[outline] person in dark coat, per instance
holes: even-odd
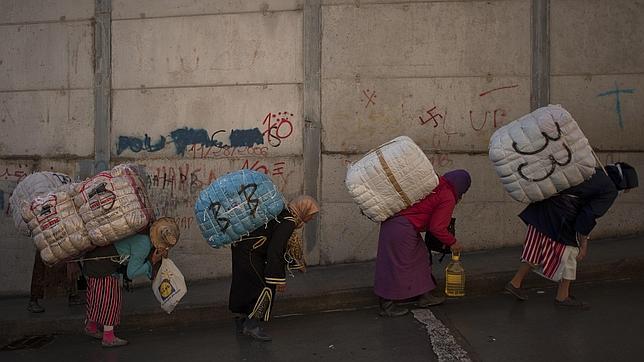
[[[284,292],[286,288],[286,271],[287,263],[299,261],[295,268],[303,269],[301,240],[293,232],[312,219],[320,210],[316,201],[311,196],[300,196],[291,201],[278,217],[252,232],[232,245],[232,280],[229,299],[229,310],[238,315],[236,320],[238,331],[257,340],[268,341],[272,339],[263,329],[259,322],[269,320],[276,292]]]
[[[637,172],[627,163],[618,163],[604,168],[598,168],[592,177],[579,184],[545,200],[530,204],[518,215],[528,227],[521,260],[522,264],[515,275],[504,289],[520,300],[528,300],[527,294],[521,289],[522,281],[532,268],[539,274],[559,284],[555,300],[557,306],[587,309],[589,304],[579,300],[570,295],[571,282],[576,279],[577,262],[583,260],[587,253],[589,236],[599,218],[609,210],[621,190],[628,190],[638,186]]]

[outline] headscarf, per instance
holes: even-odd
[[[461,199],[462,196],[467,192],[470,187],[471,183],[471,179],[470,175],[467,171],[462,169],[458,169],[445,173],[443,176],[453,187],[456,192],[457,199]]]
[[[288,208],[293,216],[297,218],[297,224],[296,228],[301,228],[306,220],[320,211],[320,208],[317,202],[313,197],[306,195],[301,195],[292,200],[288,205]]]
[[[297,229],[301,228],[308,219],[320,211],[320,208],[315,199],[310,196],[302,195],[292,200],[288,205],[288,209],[295,219]],[[304,256],[303,240],[299,235],[297,231],[294,231],[288,241],[286,251],[284,256],[287,263],[287,267],[289,271],[294,270],[299,270],[304,273],[306,269],[306,264]]]
[[[636,170],[630,165],[624,162],[619,162],[612,165],[607,165],[605,168],[606,172],[613,182],[618,190],[625,190],[637,187],[638,185],[638,176]]]

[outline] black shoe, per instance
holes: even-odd
[[[528,296],[526,292],[523,289],[514,287],[511,282],[508,282],[505,287],[505,290],[514,296],[520,301],[524,301],[528,300]]]
[[[571,296],[569,296],[569,297],[562,301],[555,299],[554,302],[555,305],[561,307],[565,307],[571,309],[589,310],[590,308],[590,304],[586,302],[578,300]]]
[[[243,325],[246,318],[241,316],[235,316],[234,320],[236,333],[238,335],[243,335]]]
[[[421,295],[416,304],[418,308],[425,308],[442,304],[445,300],[445,298],[441,296],[435,296],[433,295],[429,292],[426,293],[422,295]]]
[[[33,300],[31,301],[30,301],[27,308],[29,312],[34,313],[41,313],[45,311],[45,310],[43,307],[39,305],[37,300]]]
[[[251,337],[256,340],[261,341],[270,341],[273,339],[267,334],[266,334],[259,324],[259,321],[253,318],[250,319],[246,318],[243,323],[243,334]]]
[[[385,317],[397,317],[406,315],[409,311],[408,309],[399,306],[391,300],[387,300],[381,299],[380,304],[380,310],[379,315]]]

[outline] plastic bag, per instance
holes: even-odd
[[[173,262],[170,259],[164,258],[160,268],[153,281],[152,288],[155,296],[160,303],[163,310],[170,314],[187,292],[187,289],[183,275]]]

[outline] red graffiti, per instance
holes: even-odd
[[[470,124],[473,130],[477,131],[481,131],[486,125],[488,121],[488,117],[490,117],[492,121],[493,128],[496,128],[503,124],[503,120],[507,115],[506,110],[498,108],[493,111],[484,111],[483,117],[482,121],[475,118],[477,117],[473,117],[473,112],[471,109],[469,112],[469,116]]]
[[[248,169],[260,172],[262,172],[267,175],[276,176],[280,176],[284,179],[285,162],[282,161],[276,162],[271,165],[262,163],[258,160],[251,164],[247,158],[242,165],[241,169]]]
[[[433,126],[434,128],[438,127],[439,123],[438,121],[444,119],[444,116],[439,113],[440,112],[434,113],[434,112],[437,108],[437,106],[435,106],[425,112],[430,116],[427,119],[423,120],[423,119],[420,115],[419,117],[421,125],[425,125],[427,123],[431,121],[433,121]]]
[[[20,181],[26,177],[29,173],[29,169],[25,166],[24,169],[22,164],[20,164],[14,169],[10,169],[9,167],[5,167],[4,170],[0,171],[0,179],[15,181]]]
[[[453,160],[451,160],[449,154],[443,153],[439,153],[441,154],[433,154],[428,157],[428,158],[434,167],[449,167],[453,165]]]
[[[519,86],[518,84],[513,84],[515,85],[504,86],[496,88],[480,93],[479,96],[482,97],[496,91],[506,89],[515,88]]]
[[[294,129],[289,117],[293,117],[293,113],[283,112],[279,112],[276,114],[268,113],[262,122],[262,124],[267,127],[262,134],[266,137],[268,144],[274,147],[280,146],[282,140],[288,138],[292,134]]]
[[[368,89],[362,91],[366,99],[365,109],[371,104],[375,105],[376,104],[374,100],[375,97],[376,99],[376,94],[375,90],[370,92],[370,90]]]

